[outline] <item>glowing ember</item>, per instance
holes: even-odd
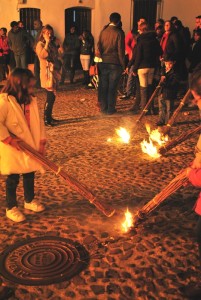
[[[130,135],[128,131],[124,128],[120,127],[119,129],[116,129],[116,132],[120,138],[123,143],[129,143],[130,139]]]
[[[133,225],[133,217],[131,213],[129,211],[127,207],[127,211],[125,213],[125,221],[122,225],[122,229],[123,227],[124,232],[128,232],[128,231]]]
[[[141,141],[141,147],[143,152],[148,154],[150,156],[154,158],[159,158],[160,156],[160,154],[158,152],[157,146],[154,145],[154,143],[159,145],[160,146],[164,144],[168,141],[168,136],[163,137],[163,136],[159,130],[157,129],[151,131],[150,127],[147,123],[146,125],[146,129],[149,135],[149,142],[148,142],[145,140],[144,139],[142,143]]]

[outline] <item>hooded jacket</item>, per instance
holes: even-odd
[[[162,55],[162,50],[158,41],[156,38],[156,36],[155,32],[150,31],[141,34],[138,36],[137,43],[135,51],[135,54],[133,58],[134,64],[134,72],[137,72],[138,69],[151,68],[155,68],[158,64],[159,56]]]

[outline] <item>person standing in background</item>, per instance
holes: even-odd
[[[16,65],[16,67],[23,68],[27,68],[26,51],[27,44],[30,40],[30,37],[26,31],[18,28],[18,22],[14,21],[12,21],[11,24],[11,29],[8,34],[8,42],[11,49],[13,51]]]
[[[70,74],[70,82],[71,84],[74,83],[74,79],[76,66],[78,62],[80,50],[80,42],[79,37],[76,32],[76,28],[75,25],[72,25],[70,29],[70,31],[66,36],[63,43],[63,47],[64,51],[63,60],[62,75],[61,79],[60,84],[64,84],[66,72],[66,70],[68,70]]]
[[[84,30],[81,36],[79,37],[81,42],[80,51],[80,60],[82,65],[84,76],[83,83],[84,85],[88,85],[90,81],[89,70],[90,65],[92,58],[93,60],[94,52],[94,39],[92,35],[88,30]]]
[[[99,65],[99,84],[98,101],[101,106],[101,112],[109,114],[114,114],[116,111],[115,105],[116,107],[117,90],[119,81],[122,73],[125,68],[125,35],[123,31],[119,26],[121,23],[121,15],[115,12],[110,15],[110,24],[101,31],[98,43],[98,47],[102,61]]]
[[[60,77],[61,66],[62,64],[60,60],[58,59],[59,55],[58,51],[61,46],[56,43],[56,38],[54,35],[54,31],[52,27],[48,24],[43,27],[40,35],[39,40],[36,46],[36,53],[38,56],[40,63],[40,71],[41,87],[46,90],[46,100],[44,114],[44,121],[46,126],[53,126],[58,125],[58,121],[52,118],[52,113],[53,107],[56,97],[56,90],[57,90]]]

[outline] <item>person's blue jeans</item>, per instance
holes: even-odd
[[[16,68],[22,68],[26,69],[27,67],[26,57],[26,53],[22,53],[24,54],[18,55],[14,54],[16,64]]]
[[[123,68],[119,65],[112,64],[106,63],[101,63],[99,66],[99,75],[101,84],[99,85],[99,89],[98,94],[99,100],[98,100],[101,104],[101,111],[104,112],[108,113],[112,113],[116,111],[115,108],[116,104],[117,92],[118,84],[122,74]]]
[[[129,70],[127,82],[126,91],[126,95],[128,96],[132,96],[133,88],[134,83],[135,85],[135,81],[136,79],[134,75],[133,77],[134,65],[132,65]]]
[[[174,102],[173,100],[163,99],[163,98],[161,95],[159,98],[159,121],[165,124],[167,124],[167,123],[169,120],[173,112],[174,108]]]
[[[6,197],[7,207],[8,209],[12,209],[13,207],[17,206],[16,190],[19,183],[19,179],[20,175],[18,174],[11,174],[10,176],[9,174],[6,180]],[[32,173],[28,173],[22,174],[23,178],[24,198],[26,202],[30,203],[34,198],[34,172],[30,172]]]

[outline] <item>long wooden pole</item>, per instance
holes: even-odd
[[[167,124],[162,128],[162,131],[163,135],[167,135],[171,129],[172,126],[177,118],[179,114],[179,113],[185,104],[188,100],[191,94],[191,92],[192,91],[188,90],[183,98],[180,102],[179,106],[177,108],[174,112],[170,119],[169,119]]]
[[[155,209],[169,196],[175,192],[184,185],[189,182],[188,178],[186,174],[186,169],[184,169],[159,193],[151,200],[139,210],[137,212],[134,216],[134,226],[135,226],[146,217],[149,213]]]
[[[147,103],[143,109],[139,117],[136,121],[136,125],[135,123],[136,126],[142,119],[148,111],[150,107],[150,106],[153,101],[155,97],[158,93],[161,87],[159,82],[159,84],[158,85],[151,96]]]
[[[67,174],[67,172],[61,167],[59,167],[54,163],[30,146],[23,141],[18,142],[18,143],[22,151],[23,151],[33,159],[35,160],[45,167],[53,171],[54,171],[55,174],[60,176],[75,190],[85,198],[91,203],[95,205],[98,209],[108,217],[111,217],[115,212],[115,210],[108,205],[104,204],[97,200],[95,196],[90,192],[84,184],[82,184],[77,180],[71,176]]]
[[[197,133],[201,133],[201,125],[197,127],[186,132],[182,134],[178,137],[167,143],[159,148],[158,151],[161,155],[163,155],[171,149],[175,147],[179,144],[188,139],[189,138],[191,138],[193,134]]]

